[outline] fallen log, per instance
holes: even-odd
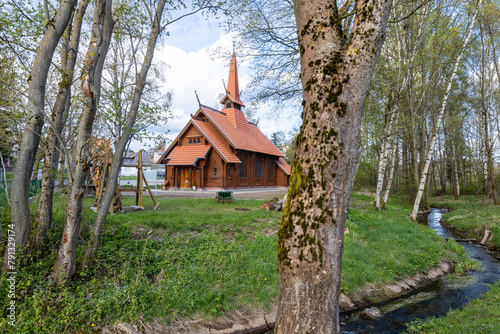
[[[491,232],[490,231],[488,228],[485,228],[485,233],[483,238],[481,242],[480,241],[480,245],[485,245]]]

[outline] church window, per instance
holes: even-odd
[[[215,166],[214,168],[213,172],[214,170],[213,177],[213,178],[217,178],[217,169]]]
[[[261,159],[258,157],[256,157],[255,160],[255,178],[261,178]]]
[[[227,102],[226,104],[226,108],[231,108],[231,102]]]
[[[247,160],[245,155],[242,155],[241,159],[240,170],[240,178],[246,178],[247,176]]]
[[[274,175],[273,170],[274,165],[273,163],[273,159],[269,158],[268,161],[268,169],[267,167],[268,171],[267,169],[268,178],[271,179],[273,178],[273,173]]]

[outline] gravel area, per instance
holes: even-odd
[[[273,198],[282,198],[287,192],[289,188],[264,188],[266,189],[238,190],[232,190],[234,199],[252,199],[269,200]],[[190,190],[158,190],[152,189],[153,195],[160,197],[177,197],[200,198],[215,198],[216,190],[198,190],[194,191]],[[123,190],[121,192],[122,196],[135,196],[135,192]],[[144,191],[144,196],[149,196],[148,192]]]

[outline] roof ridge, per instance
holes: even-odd
[[[222,113],[222,112],[218,110],[208,106],[201,104],[202,109],[205,108],[215,112]]]

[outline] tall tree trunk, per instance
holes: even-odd
[[[382,203],[382,207],[385,207],[387,203],[392,185],[396,163],[397,142],[396,138],[394,138],[393,141],[392,147],[391,158],[390,169],[385,191]]]
[[[69,22],[75,7],[77,0],[62,0],[53,20],[48,23],[43,37],[37,50],[37,54],[29,78],[27,115],[25,130],[23,134],[15,170],[13,176],[11,200],[11,216],[15,234],[16,254],[23,250],[29,239],[32,227],[28,200],[31,176],[44,122],[44,107],[46,82],[53,54],[60,38]],[[2,269],[8,269],[9,255],[6,249]]]
[[[78,130],[76,149],[76,164],[72,182],[70,187],[67,206],[67,217],[60,246],[54,267],[52,277],[58,285],[68,284],[74,272],[76,256],[77,241],[80,228],[84,189],[84,183],[90,169],[89,142],[97,107],[97,97],[100,87],[96,86],[99,81],[102,73],[98,71],[98,65],[106,55],[112,33],[106,34],[113,27],[112,12],[112,0],[97,0],[95,7],[91,36],[91,41],[87,51],[82,74],[83,108]]]
[[[392,111],[392,114],[389,115],[389,121],[387,125],[387,130],[383,139],[381,147],[380,159],[378,169],[377,185],[376,189],[375,200],[375,208],[380,211],[382,207],[380,199],[384,181],[385,171],[386,173],[387,158],[389,153],[392,134],[392,125],[396,112]],[[392,109],[391,105],[392,103],[391,101],[386,111],[390,113]]]
[[[457,157],[455,153],[455,146],[452,140],[451,139],[450,143],[452,158],[451,165],[452,163],[452,171],[453,175],[452,179],[454,183],[454,196],[455,200],[458,200],[460,195],[459,182],[458,176]]]
[[[482,0],[479,0],[471,21],[468,27],[465,40],[457,56],[451,76],[449,77],[446,90],[438,116],[437,120],[432,131],[431,138],[423,169],[417,194],[410,217],[414,222],[416,219],[420,204],[423,194],[427,176],[427,174],[432,156],[434,152],[434,147],[437,135],[446,107],[451,87],[464,51],[470,38],[471,34]]]
[[[294,0],[294,7],[297,24],[301,54],[301,75],[304,103],[303,124],[298,137],[297,158],[292,165],[291,183],[284,215],[279,230],[278,253],[280,277],[278,310],[275,333],[281,334],[302,333],[339,333],[339,302],[344,230],[346,217],[354,180],[354,170],[357,162],[363,109],[376,62],[383,44],[392,0],[378,1],[370,0],[359,4],[353,28],[344,34],[341,19],[335,2],[327,0],[308,1]],[[348,44],[345,38],[352,31],[352,35]]]
[[[495,182],[495,173],[494,164],[493,151],[489,136],[489,113],[488,108],[485,107],[484,112],[484,128],[485,134],[484,138],[485,142],[485,147],[487,158],[487,163],[488,177],[490,185],[490,192],[495,206],[499,204],[499,202]]]
[[[36,230],[33,242],[38,249],[41,251],[52,222],[52,213],[54,186],[57,169],[59,163],[61,144],[60,140],[62,133],[70,107],[71,87],[73,80],[75,67],[80,41],[80,34],[83,18],[88,4],[88,0],[83,0],[80,3],[76,12],[73,25],[68,25],[65,41],[64,41],[61,55],[62,63],[62,77],[59,86],[59,91],[52,112],[52,120],[51,125],[47,139],[47,144],[42,175],[42,184],[36,219]]]
[[[111,165],[109,176],[106,182],[104,195],[101,204],[99,208],[94,226],[91,232],[91,236],[80,268],[88,267],[94,258],[98,247],[101,233],[109,211],[114,195],[114,190],[117,185],[118,175],[120,168],[123,155],[127,144],[131,138],[132,132],[136,118],[143,90],[146,84],[146,80],[148,72],[151,66],[158,37],[161,31],[160,23],[166,0],[160,0],[157,7],[151,31],[146,55],[137,80],[129,112],[127,117],[126,124],[122,131],[114,152]]]
[[[441,139],[438,143],[439,147],[440,161],[440,169],[439,167],[441,190],[442,195],[446,195],[446,164],[445,159],[441,146]]]

